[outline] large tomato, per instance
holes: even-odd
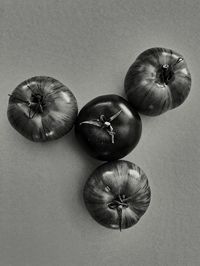
[[[131,162],[119,160],[104,164],[97,168],[91,175],[86,182],[83,194],[84,201],[89,212],[94,219],[103,226],[114,229],[123,229],[128,228],[136,224],[144,213],[145,213],[150,203],[151,193],[147,177],[141,168]]]
[[[78,115],[75,127],[76,136],[87,152],[92,156],[100,160],[107,161],[118,159],[123,157],[129,153],[137,144],[139,140],[141,135],[142,127],[141,120],[137,112],[132,109],[128,102],[121,97],[117,95],[104,95],[96,98],[91,101],[84,106]]]
[[[75,121],[78,111],[76,98],[68,88],[56,79],[44,76],[36,76],[24,81],[16,87],[10,96],[7,113],[9,121],[14,128],[25,137],[33,141],[45,141],[57,139],[61,137],[71,130]]]
[[[191,85],[191,76],[183,56],[176,52],[170,49],[160,48],[152,48],[145,51],[138,56],[136,60],[129,69],[126,75],[124,85],[128,100],[135,109],[144,114],[152,116],[158,115],[178,106],[184,102],[189,93]]]

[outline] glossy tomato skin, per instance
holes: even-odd
[[[113,229],[125,229],[135,225],[146,211],[150,203],[151,197],[151,191],[147,177],[143,170],[138,166],[130,162],[122,160],[118,160],[101,165],[92,173],[86,182],[83,192],[83,196],[86,207],[91,215],[97,222],[106,227]],[[121,212],[121,222],[120,219],[118,209],[120,208]]]
[[[136,60],[129,69],[126,75],[124,85],[128,100],[130,103],[137,111],[146,115],[154,116],[159,115],[171,109],[175,108],[184,102],[190,92],[191,84],[191,76],[186,63],[182,55],[170,49],[162,48],[152,48],[145,51],[138,56]]]
[[[94,99],[85,105],[80,112],[77,118],[75,126],[75,132],[77,138],[88,154],[97,159],[105,161],[109,161],[118,159],[123,157],[129,153],[137,144],[141,136],[142,126],[141,119],[137,112],[133,110],[126,100],[119,96],[111,94],[112,95],[106,95],[100,96]],[[96,121],[103,115],[107,121],[115,114],[118,114],[116,118],[112,120],[111,124],[114,132],[114,143],[112,143],[112,138],[105,129],[107,128],[98,127],[94,125],[83,123],[85,121]]]
[[[78,110],[76,98],[73,94],[67,87],[57,80],[53,78],[45,76],[36,76],[24,81],[16,87],[10,96],[9,100],[7,113],[10,124],[22,135],[32,141],[41,142],[58,139],[68,133],[72,128],[76,119]]]

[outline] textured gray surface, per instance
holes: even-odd
[[[199,86],[200,82],[199,70],[200,66],[200,36],[199,32],[200,10],[199,0],[183,1],[137,0],[92,0],[0,0],[0,72],[1,88],[0,141],[1,145],[0,168],[0,266],[122,266],[198,266],[200,259],[200,197],[199,164],[200,150]],[[101,163],[88,157],[79,147],[74,138],[73,133],[57,141],[45,144],[35,144],[25,139],[12,129],[7,120],[6,114],[8,95],[22,80],[35,75],[48,75],[58,79],[72,89],[77,98],[80,108],[88,101],[98,95],[109,93],[122,93],[123,79],[129,66],[140,52],[154,46],[162,46],[176,50],[185,56],[193,78],[192,90],[184,105],[157,118],[142,117],[143,123],[143,132],[141,140],[136,149],[125,158],[140,165],[149,177],[152,190],[152,202],[146,214],[136,226],[121,233],[104,228],[93,221],[83,205],[81,193],[84,182],[92,170]]]

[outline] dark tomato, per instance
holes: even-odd
[[[10,96],[9,101],[7,115],[12,126],[25,137],[33,141],[45,141],[57,139],[63,136],[71,130],[75,121],[78,111],[76,98],[68,88],[56,79],[44,76],[37,76],[24,81],[16,87]]]
[[[75,128],[75,132],[78,139],[85,149],[91,156],[96,158],[100,160],[107,161],[118,159],[123,157],[129,153],[137,144],[139,140],[141,135],[142,127],[141,120],[137,112],[133,110],[126,100],[121,97],[117,95],[104,95],[96,98],[91,101],[84,106],[80,112],[77,118]]]
[[[92,217],[100,224],[109,228],[116,229],[123,229],[128,228],[136,224],[144,213],[145,213],[150,203],[151,193],[147,177],[141,168],[131,162],[119,160],[103,164],[94,171],[88,179],[85,185],[83,195],[85,204]]]
[[[124,85],[128,100],[135,109],[144,114],[152,116],[158,115],[176,107],[183,103],[189,94],[191,86],[191,76],[183,56],[176,52],[170,49],[160,48],[152,48],[145,51],[138,56],[136,60],[129,69],[126,75]]]

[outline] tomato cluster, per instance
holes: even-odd
[[[182,104],[188,96],[191,85],[191,76],[183,56],[173,50],[162,48],[152,48],[145,51],[138,56],[127,72],[124,83],[124,87],[128,101],[118,95],[112,94],[99,96],[87,103],[78,114],[77,101],[71,90],[59,81],[53,78],[44,76],[36,76],[24,81],[16,87],[10,96],[7,113],[11,125],[20,133],[31,141],[43,142],[57,139],[65,135],[75,126],[75,132],[77,139],[88,154],[98,160],[107,161],[93,172],[86,182],[84,189],[84,198],[85,204],[92,217],[98,222],[106,227],[124,229],[136,224],[147,209],[150,203],[151,193],[147,177],[140,167],[127,161],[119,160],[131,152],[139,142],[142,130],[142,124],[139,113],[152,116],[159,115]]]

